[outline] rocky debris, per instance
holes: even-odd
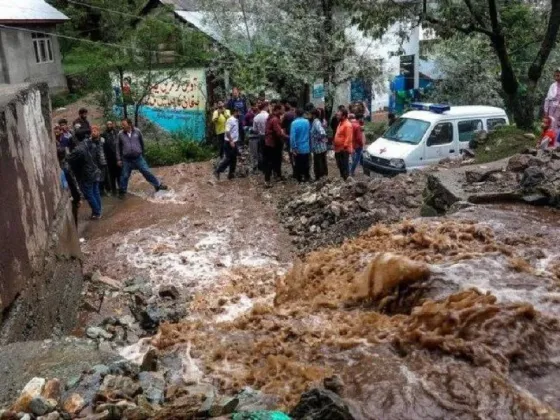
[[[290,417],[296,420],[322,420],[326,419],[333,420],[354,420],[355,418],[350,412],[348,406],[343,399],[333,392],[325,389],[319,389],[315,388],[303,394],[300,401],[297,405],[290,413]]]
[[[158,293],[160,297],[164,298],[179,299],[180,295],[180,293],[176,286],[170,285],[166,285],[168,286],[163,286],[159,289]]]
[[[426,175],[420,171],[389,178],[382,177],[366,181],[357,181],[327,180],[310,185],[299,195],[281,204],[279,210],[280,218],[293,237],[293,241],[301,251],[307,251],[334,244],[338,244],[348,238],[356,235],[378,222],[394,221],[409,217],[418,217],[422,203],[422,192],[425,186]]]
[[[516,155],[510,158],[505,171],[501,172],[501,177],[497,179],[490,177],[480,180],[477,185],[477,191],[498,193],[511,192],[513,198],[534,204],[544,204],[556,206],[560,203],[560,150],[542,150],[528,149],[524,153]]]

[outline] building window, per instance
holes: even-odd
[[[42,63],[46,63],[53,62],[53,52],[51,38],[49,35],[38,33],[33,33],[32,36],[35,58],[38,64]]]

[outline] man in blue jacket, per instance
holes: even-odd
[[[133,127],[132,123],[130,119],[125,119],[121,121],[122,129],[118,135],[117,160],[118,166],[122,168],[119,197],[123,199],[126,195],[128,183],[132,170],[137,169],[151,185],[155,188],[156,192],[162,190],[166,190],[169,188],[165,185],[153,175],[144,157],[144,143],[141,131],[137,128]]]
[[[299,107],[296,111],[296,118],[292,123],[290,129],[290,144],[291,152],[294,157],[294,170],[296,178],[299,182],[306,182],[310,181],[310,123],[304,116],[304,110]]]

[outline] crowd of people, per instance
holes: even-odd
[[[285,152],[287,153],[293,176],[299,182],[311,182],[311,166],[313,170],[314,179],[318,180],[328,175],[327,154],[329,150],[333,150],[340,175],[344,180],[354,175],[362,160],[362,154],[365,143],[364,121],[370,115],[364,103],[362,108],[365,112],[359,114],[350,112],[347,107],[341,105],[329,123],[326,118],[324,109],[315,107],[312,103],[300,108],[295,100],[268,101],[262,97],[249,102],[241,93],[238,88],[233,88],[231,97],[227,103],[220,101],[215,104],[212,119],[220,150],[220,160],[215,169],[214,174],[217,179],[228,169],[228,179],[234,179],[238,156],[242,147],[248,147],[251,167],[254,172],[264,172],[265,187],[272,187],[272,180],[279,181],[285,180],[282,170]]]
[[[144,157],[144,143],[142,132],[128,119],[122,119],[121,124],[121,130],[117,129],[112,121],[107,121],[103,132],[98,125],[89,124],[87,109],[81,108],[77,119],[69,126],[67,119],[60,119],[54,129],[59,163],[62,170],[62,180],[64,185],[68,187],[72,196],[74,218],[77,225],[78,217],[78,210],[83,196],[91,208],[91,220],[99,220],[102,216],[102,204],[101,197],[110,194],[122,199],[126,197],[129,179],[133,170],[138,170],[156,191],[169,189],[168,187],[152,174]]]

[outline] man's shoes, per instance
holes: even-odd
[[[264,186],[267,190],[268,189],[272,188],[272,183],[268,182],[266,182]]]
[[[229,174],[228,176],[228,180],[233,180],[235,177],[235,175],[233,174]]]
[[[126,197],[126,192],[119,192],[118,197],[119,199],[124,200]]]
[[[213,174],[215,178],[215,179],[219,181],[220,179],[220,173],[216,170],[212,172],[214,173]]]
[[[92,215],[90,218],[90,220],[94,221],[95,220],[99,220],[103,217],[100,215]]]
[[[162,183],[157,187],[156,188],[156,192],[161,191],[167,191],[169,189],[168,186]]]

